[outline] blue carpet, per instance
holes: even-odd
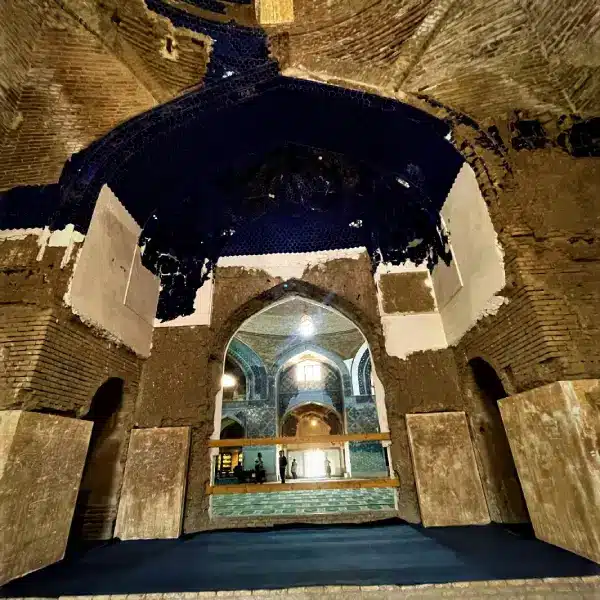
[[[197,534],[176,540],[113,542],[81,552],[57,564],[13,582],[0,590],[0,597],[121,594],[292,587],[318,585],[370,585],[436,583],[455,581],[561,576],[582,576],[600,573],[600,566],[563,550],[534,539],[527,528],[505,528],[497,526],[425,529],[396,521],[362,526],[297,526],[255,531],[220,531]]]

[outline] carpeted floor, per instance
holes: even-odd
[[[92,549],[5,586],[0,592],[1,597],[88,595],[271,588],[319,585],[369,585],[435,583],[453,581],[599,575],[600,566],[570,553],[534,539],[528,529],[516,528],[509,530],[499,526],[426,529],[397,522],[358,526],[289,527],[258,531],[224,531],[203,533],[172,541],[115,542]]]

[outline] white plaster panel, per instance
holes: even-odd
[[[420,313],[390,316],[386,315],[381,317],[385,342],[386,351],[389,355],[403,359],[415,352],[429,350],[441,349],[447,347],[447,343],[441,317],[437,311],[432,313]]]
[[[142,265],[140,249],[136,247],[126,294],[125,299],[125,305],[132,310],[147,323],[152,323],[154,319],[160,290],[156,276]]]
[[[458,269],[457,262],[454,258],[454,253],[452,252],[453,258],[450,265],[446,265],[444,261],[439,261],[435,267],[431,275],[431,280],[434,288],[437,305],[439,310],[446,306],[450,301],[459,291],[463,286],[461,277]]]
[[[457,177],[442,209],[442,216],[446,225],[459,273],[453,274],[441,268],[432,278],[448,344],[455,344],[478,319],[498,309],[504,300],[494,295],[505,286],[505,277],[502,252],[485,202],[479,190],[475,174],[469,165],[465,163]],[[462,279],[462,287],[454,292],[457,286],[456,275]]]
[[[160,280],[139,264],[135,264],[137,245],[141,229],[108,187],[104,186],[99,195],[85,241],[81,249],[65,301],[85,321],[104,330],[110,335],[144,357],[149,355]]]
[[[307,268],[333,260],[344,258],[358,259],[367,250],[363,247],[359,248],[302,253],[273,254],[245,256],[221,257],[218,262],[218,267],[242,267],[250,269],[264,270],[272,276],[281,278],[285,280],[294,278],[300,279]]]

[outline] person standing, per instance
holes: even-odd
[[[262,453],[259,452],[257,457],[255,461],[255,477],[257,483],[263,483],[266,479],[266,473],[262,457]]]
[[[325,461],[325,466],[326,476],[327,478],[331,478],[332,474],[332,466],[330,461],[326,456]]]
[[[287,459],[283,450],[280,450],[279,455],[279,470],[282,484],[285,484],[286,474],[287,467],[288,463]]]
[[[294,458],[291,465],[291,474],[293,479],[297,479],[297,462],[295,458]]]

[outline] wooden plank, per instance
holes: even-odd
[[[389,431],[384,433],[352,434],[323,436],[289,437],[258,438],[252,439],[247,438],[237,439],[209,440],[209,447],[232,447],[255,446],[287,445],[330,444],[334,445],[346,442],[375,441],[387,441],[391,440]]]
[[[289,491],[333,489],[354,489],[377,488],[396,488],[400,486],[399,480],[395,478],[381,478],[383,479],[359,480],[346,480],[322,482],[304,482],[280,484],[240,484],[216,486],[212,486],[208,485],[206,489],[209,495],[218,495],[248,493],[265,493]]]

